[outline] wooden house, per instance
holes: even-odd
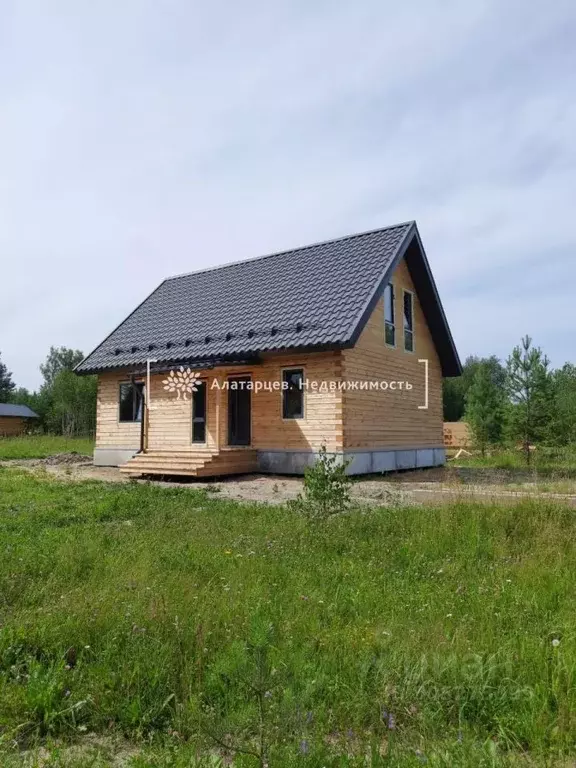
[[[320,446],[350,462],[349,473],[360,474],[443,464],[442,377],[460,375],[460,363],[415,222],[402,224],[172,278],[168,278],[77,367],[77,373],[99,375],[95,464],[120,466],[127,474],[209,476],[244,472],[300,473],[315,460]]]
[[[26,430],[32,422],[31,420],[38,419],[38,415],[25,405],[5,404],[0,403],[0,437],[10,437],[24,434]]]

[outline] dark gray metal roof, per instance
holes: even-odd
[[[386,277],[405,253],[408,246],[417,236],[416,223],[409,222],[389,227],[167,279],[76,368],[77,373],[91,373],[143,365],[149,357],[166,364],[232,360],[257,355],[262,352],[309,348],[336,348],[353,344],[383,286]]]
[[[4,404],[0,403],[0,417],[9,417],[32,418],[39,418],[39,416],[26,405]]]

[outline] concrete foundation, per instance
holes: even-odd
[[[431,448],[351,450],[336,454],[341,461],[350,461],[346,473],[351,475],[374,474],[400,470],[439,466],[445,464],[446,458],[444,446]],[[258,451],[258,467],[261,472],[276,474],[303,474],[306,467],[312,465],[318,457],[318,453],[310,451],[287,451],[274,450],[270,451]]]
[[[446,462],[445,447],[432,447],[434,448],[350,450],[335,454],[340,461],[350,461],[346,474],[354,475],[376,474],[407,469],[441,466]],[[318,457],[318,453],[313,451],[261,450],[257,452],[259,472],[277,474],[302,475],[307,467],[312,465]],[[115,447],[94,449],[94,466],[118,466],[126,462],[137,453],[138,448]]]
[[[139,448],[131,448],[119,447],[110,448],[96,448],[94,451],[94,466],[119,466],[123,464],[133,457],[138,452]]]

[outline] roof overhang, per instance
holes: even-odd
[[[220,367],[245,366],[261,364],[262,360],[259,356],[251,356],[247,357],[226,359],[222,358],[213,359],[161,360],[150,359],[150,373],[155,375],[166,373],[183,368],[189,368],[193,370],[208,370]],[[122,372],[132,376],[143,376],[149,371],[147,361],[133,365],[123,365],[112,367],[89,369],[76,372],[79,376]]]

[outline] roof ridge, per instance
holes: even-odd
[[[188,272],[175,275],[165,278],[164,282],[175,280],[197,274],[202,274],[248,263],[255,262],[274,257],[280,256],[321,246],[362,237],[387,231],[393,229],[412,226],[416,223],[415,220],[409,220],[391,225],[363,231],[349,235],[314,242],[310,244],[299,246],[254,257],[250,257],[243,259]]]

